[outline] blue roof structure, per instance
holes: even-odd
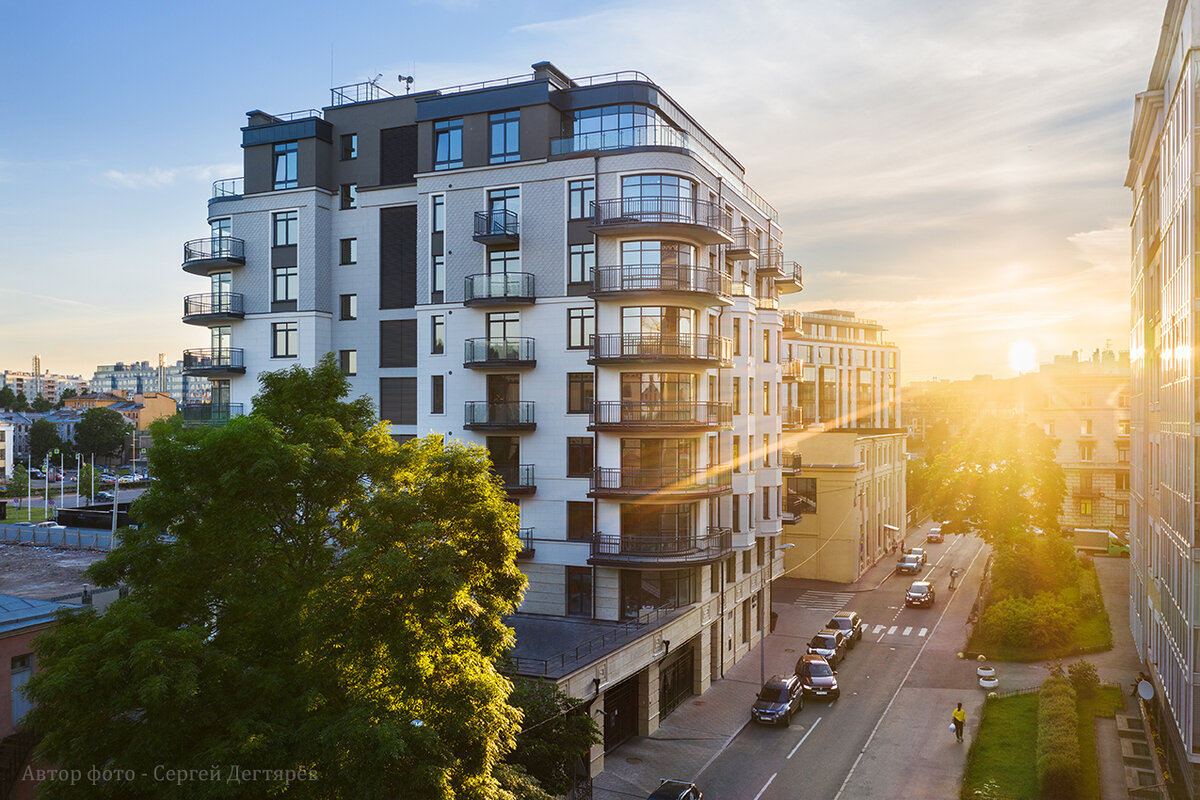
[[[76,607],[64,603],[0,594],[0,635],[16,632],[25,628],[54,621],[55,614],[59,609]]]

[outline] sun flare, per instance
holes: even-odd
[[[1038,368],[1037,352],[1035,346],[1027,340],[1020,340],[1012,344],[1009,349],[1009,365],[1014,372],[1023,373],[1034,371]]]

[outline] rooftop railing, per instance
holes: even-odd
[[[393,93],[372,81],[368,81],[337,87],[331,88],[331,106],[336,107],[356,103],[367,102],[395,97]]]
[[[213,182],[212,187],[212,199],[218,199],[241,197],[244,193],[244,177],[224,178]]]

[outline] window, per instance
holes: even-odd
[[[344,294],[340,296],[340,320],[353,320],[357,319],[357,294]]]
[[[771,463],[770,453],[769,434],[762,434],[763,441],[762,446],[762,464],[764,468],[770,467]]]
[[[569,246],[569,282],[574,283],[592,282],[592,277],[595,266],[595,244],[577,244]]]
[[[352,376],[357,374],[357,350],[339,350],[339,361],[341,372],[345,375]]]
[[[1079,445],[1079,457],[1080,461],[1089,462],[1093,460],[1094,452],[1094,444],[1081,442]]]
[[[293,188],[298,188],[298,142],[293,142],[274,144],[274,190]]]
[[[1047,436],[1053,438],[1055,435],[1055,423],[1052,421],[1047,421],[1045,425],[1044,431]]]
[[[751,573],[751,552],[748,550],[742,552],[742,572],[744,575]]]
[[[296,301],[298,297],[298,267],[294,266],[274,267],[273,274],[273,298],[274,302]]]
[[[733,468],[734,472],[741,472],[741,460],[740,456],[741,446],[741,439],[740,435],[734,435],[732,442],[732,454]]]
[[[520,160],[519,135],[519,109],[501,112],[495,112],[489,115],[490,141],[490,163],[506,163]]]
[[[788,478],[787,489],[788,493],[789,509],[794,515],[817,513],[817,482],[815,478]]]
[[[273,214],[274,246],[279,247],[296,245],[298,241],[298,211],[286,211]]]
[[[341,184],[341,201],[340,208],[344,210],[356,208],[357,194],[357,183]]]
[[[1130,420],[1117,420],[1118,436],[1130,436]]]
[[[445,256],[440,254],[432,256],[431,277],[431,292],[433,296],[432,302],[441,302],[444,296],[445,284]]]
[[[566,603],[566,614],[574,616],[585,616],[590,617],[592,613],[592,576],[590,567],[579,567],[567,566]]]
[[[1081,403],[1082,407],[1087,408],[1092,407],[1092,392],[1083,392],[1081,395]]]
[[[568,349],[585,349],[591,346],[591,341],[595,334],[595,315],[594,308],[579,308],[577,309],[568,309]]]
[[[594,461],[594,440],[590,437],[568,437],[567,442],[568,453],[567,470],[567,477],[591,477]]]
[[[595,188],[594,179],[568,181],[568,192],[569,220],[587,219],[592,216],[591,205],[595,200]]]
[[[1093,513],[1092,508],[1092,501],[1089,499],[1082,499],[1080,502],[1079,513],[1082,515],[1090,515]]]
[[[445,330],[445,315],[431,315],[431,335],[430,354],[444,354]]]
[[[346,238],[340,240],[340,265],[349,265],[357,263],[357,238]]]
[[[1114,506],[1114,512],[1117,517],[1128,517],[1128,504],[1125,502],[1117,501]]]
[[[726,583],[731,583],[736,580],[736,555],[730,555],[725,562],[725,571]],[[735,526],[734,530],[739,530],[736,526],[736,514],[735,516]],[[736,501],[736,497],[733,499]]]
[[[1117,450],[1117,463],[1129,463],[1129,446],[1118,445]]]
[[[1119,491],[1129,491],[1129,472],[1117,472],[1115,475],[1115,489]]]
[[[740,501],[740,495],[732,495],[732,511],[733,531],[738,532],[742,530],[741,524]],[[734,576],[731,574],[729,579],[732,580]]]
[[[445,195],[435,195],[432,199],[432,224],[431,229],[432,233],[444,233],[445,229]]]
[[[762,385],[763,395],[763,400],[761,408],[762,414],[766,415],[770,414],[770,384],[764,381]]]
[[[1118,408],[1129,408],[1129,394],[1125,393],[1120,393],[1118,396]]]
[[[444,414],[444,375],[431,375],[431,401],[430,414]]]
[[[345,134],[341,136],[341,160],[345,161],[349,160],[353,160],[357,158],[358,135],[355,132],[350,134]]]
[[[732,377],[732,384],[733,408],[733,414],[741,414],[741,382],[739,377]]]
[[[736,318],[733,322],[733,351],[734,355],[741,355],[741,320]]]
[[[567,501],[567,539],[577,541],[590,539],[593,532],[593,506],[592,502],[574,501]]]
[[[500,341],[517,339],[520,335],[520,319],[519,312],[490,312],[485,317],[487,338],[492,341]]]
[[[770,331],[766,329],[762,329],[762,336],[763,340],[762,347],[762,358],[763,362],[769,362]]]
[[[1093,421],[1090,419],[1081,420],[1081,435],[1086,436],[1091,436],[1093,433]]]
[[[298,353],[298,324],[294,322],[272,323],[273,347],[273,357],[296,357]]]
[[[462,167],[462,128],[463,124],[461,119],[453,119],[434,122],[434,170],[443,170]]]
[[[591,413],[593,404],[594,392],[594,374],[590,373],[568,373],[568,400],[567,413],[576,414]]]

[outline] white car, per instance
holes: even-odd
[[[33,524],[32,527],[41,529],[62,530],[66,528],[66,526],[57,523],[51,520],[45,520]]]

